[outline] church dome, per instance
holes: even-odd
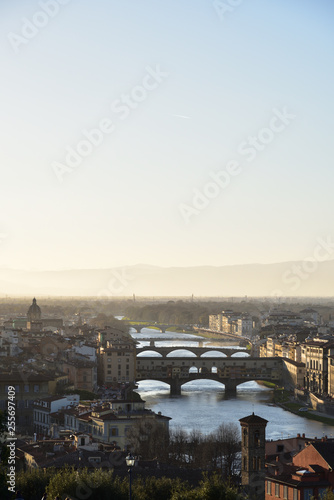
[[[29,322],[37,321],[41,319],[41,310],[39,306],[37,305],[36,298],[34,298],[32,304],[29,308],[27,314],[27,318]]]

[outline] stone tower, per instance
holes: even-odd
[[[248,494],[250,499],[265,500],[265,429],[268,421],[254,414],[253,414],[239,420],[241,427],[241,450],[242,454],[241,475],[241,482]]]

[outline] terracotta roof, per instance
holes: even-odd
[[[253,411],[252,415],[239,419],[239,422],[243,423],[254,424],[267,424],[268,421],[254,414],[254,412]]]
[[[332,442],[328,442],[324,441],[326,442],[315,442],[310,446],[313,446],[323,458],[332,469],[334,468],[334,443]]]

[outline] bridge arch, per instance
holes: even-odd
[[[189,348],[180,348],[176,347],[178,348],[171,348],[174,349],[170,351],[166,356],[167,358],[176,357],[184,357],[185,355],[185,353],[187,353],[187,357],[192,357],[190,358],[196,357],[197,359],[197,354]]]
[[[151,379],[148,377],[137,382],[137,384],[141,384],[141,388],[145,389],[146,384],[151,389],[152,384],[154,385],[159,389],[170,391],[170,384],[164,381],[155,379]]]
[[[163,356],[162,354],[156,351],[152,348],[145,349],[145,347],[143,351],[142,349],[137,355],[137,359],[139,357],[144,357],[148,355],[150,357],[152,357],[152,359],[157,358],[162,358]],[[154,356],[151,355],[154,354]]]
[[[239,350],[241,351],[234,352],[231,356],[231,358],[235,358],[250,357],[250,354],[247,352],[243,350]]]
[[[213,379],[209,380],[205,377],[201,378],[200,373],[197,379],[196,377],[196,382],[202,380],[206,382],[209,382],[209,385],[220,385],[223,391],[224,387],[226,387],[224,383],[218,380]],[[184,382],[181,387],[183,389],[188,385],[193,383],[194,381],[195,380],[190,380]]]
[[[209,357],[225,357],[226,359],[227,355],[225,353],[220,350],[216,350],[212,349],[200,355],[200,358]]]

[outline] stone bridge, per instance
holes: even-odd
[[[170,357],[170,355],[176,351],[185,350],[193,354],[197,357],[200,357],[205,354],[213,352],[221,352],[225,357],[230,357],[239,353],[247,353],[245,349],[224,348],[218,347],[195,347],[184,346],[155,347],[154,341],[150,341],[150,346],[141,347],[136,349],[137,355],[147,352],[152,352],[156,353],[161,357]]]
[[[154,323],[150,324],[130,324],[130,327],[135,329],[139,334],[143,328],[151,328],[151,329],[165,333],[168,328],[178,328],[181,330],[186,330],[190,331],[191,328],[190,325],[186,325],[166,324],[157,324]]]
[[[280,358],[259,358],[241,357],[237,358],[213,357],[156,357],[147,357],[137,357],[136,381],[149,380],[155,380],[167,383],[170,387],[170,391],[171,395],[181,395],[181,386],[193,380],[206,379],[215,380],[225,385],[225,394],[235,396],[237,385],[250,381],[268,381],[280,384],[282,380],[282,362]]]

